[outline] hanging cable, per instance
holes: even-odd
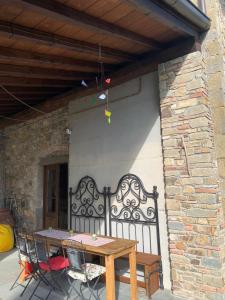
[[[0,115],[0,118],[2,118],[15,121],[25,122],[26,120],[19,119],[15,118],[8,117],[3,115]]]
[[[46,112],[40,110],[34,107],[19,99],[19,98],[9,91],[8,90],[8,89],[4,87],[4,86],[0,84],[0,88],[3,90],[9,95],[17,101],[28,107],[33,110],[42,114],[46,114]]]

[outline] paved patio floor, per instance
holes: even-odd
[[[20,286],[10,291],[10,287],[19,273],[18,258],[16,249],[10,252],[6,253],[0,253],[0,300],[15,300],[19,299],[23,300],[27,300],[31,294],[33,287],[37,284],[34,280],[31,284],[29,288],[21,298],[20,295],[22,289]],[[117,300],[126,300],[130,299],[129,294],[130,285],[117,282],[116,288],[117,292]],[[169,291],[163,290],[165,291],[158,291],[153,295],[152,300],[178,300],[178,298],[173,297]],[[37,293],[40,297],[44,297],[47,295],[48,291],[47,287],[43,284],[38,288]],[[67,297],[62,294],[52,292],[48,299],[53,300],[66,299]],[[144,289],[139,288],[138,293],[138,300],[147,300]],[[102,300],[105,299],[105,290],[103,284],[99,289]],[[35,295],[32,299],[39,299]],[[75,299],[75,297],[71,297],[71,299]]]

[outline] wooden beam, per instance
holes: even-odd
[[[195,26],[173,11],[167,6],[160,1],[156,0],[121,0],[124,2],[134,6],[137,10],[142,11],[145,16],[147,16],[151,19],[155,18],[158,22],[160,22],[175,31],[194,37],[198,37],[200,30]]]
[[[95,44],[90,43],[69,38],[41,31],[23,26],[18,25],[3,21],[0,21],[0,36],[11,38],[15,38],[22,41],[29,42],[33,43],[34,42],[38,44],[47,46],[52,47],[58,47],[64,49],[68,49],[76,52],[90,54],[96,56],[97,59],[99,55],[99,46]],[[107,58],[123,60],[128,61],[135,61],[138,57],[132,54],[106,47],[101,47],[101,51],[102,59],[107,59]]]
[[[7,86],[20,87],[24,86],[33,87],[53,87],[51,88],[57,87],[55,88],[62,87],[67,88],[71,87],[75,87],[79,84],[78,83],[74,81],[62,80],[42,79],[26,78],[14,77],[10,76],[10,77],[0,75],[0,84]]]
[[[144,57],[137,62],[128,65],[111,75],[112,80],[111,87],[119,85],[127,81],[157,70],[159,64],[175,58],[180,57],[189,53],[199,50],[199,44],[193,39],[188,39],[184,40],[181,40],[173,45],[169,48]],[[96,86],[94,82],[92,85],[90,84],[88,89],[77,88],[70,91],[59,96],[53,97],[50,101],[45,101],[41,104],[36,107],[47,113],[51,112],[60,108],[64,106],[68,105],[69,101],[73,100],[96,93]],[[20,118],[24,120],[29,120],[41,115],[33,111],[28,111],[25,113],[19,113],[15,115],[16,118]],[[4,121],[0,123],[0,129],[12,124],[12,122],[8,121]]]
[[[43,95],[41,94],[49,95],[62,93],[66,91],[65,87],[53,87],[55,88],[47,87],[39,87],[41,88],[27,86],[23,87],[16,87],[10,86],[6,88],[11,92],[19,96],[20,95]],[[2,95],[5,95],[5,92],[0,89],[0,99]]]
[[[13,95],[15,95],[19,99],[23,101],[32,101],[30,102],[37,100],[37,101],[41,99],[45,99],[53,97],[54,96],[44,95],[18,95],[14,93]],[[11,104],[15,103],[19,104],[21,102],[16,101],[13,97],[5,93],[5,95],[0,95],[0,107],[3,104]]]
[[[99,63],[90,61],[81,60],[65,57],[53,55],[48,55],[40,53],[25,51],[14,49],[12,48],[0,47],[0,63],[13,64],[25,64],[25,65],[29,64],[33,64],[46,67],[44,68],[56,68],[63,69],[68,68],[71,70],[90,71],[99,72]],[[105,71],[111,71],[115,69],[114,65],[104,64]]]
[[[96,77],[95,73],[87,73],[81,72],[67,71],[56,69],[49,69],[36,67],[22,66],[10,65],[4,64],[0,64],[0,75],[9,76],[28,78],[42,78],[53,79],[72,80],[93,79]]]
[[[146,46],[158,49],[162,49],[162,44],[151,38],[146,37],[131,31],[124,28],[87,14],[81,11],[77,10],[58,2],[54,0],[42,1],[44,0],[11,0],[10,2],[14,3],[21,7],[25,9],[29,9],[39,13],[45,16],[54,18],[54,19],[67,24],[78,26],[85,29],[86,28],[96,33],[98,33],[124,39],[130,41]]]

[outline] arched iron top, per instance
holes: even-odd
[[[120,179],[117,187],[114,193],[109,192],[110,200],[110,216],[112,220],[123,222],[141,223],[146,224],[146,223],[153,224],[157,224],[158,220],[157,207],[157,202],[158,194],[156,185],[153,188],[153,192],[151,193],[147,192],[140,178],[133,174],[126,174]]]
[[[127,175],[122,176],[118,183],[116,191],[112,193],[111,191],[111,194],[112,196],[117,194],[118,193],[120,189],[124,187],[124,185],[128,185],[131,190],[132,186],[133,185],[134,185],[133,187],[140,192],[142,192],[147,198],[151,198],[156,200],[158,197],[157,186],[153,186],[153,192],[147,192],[142,181],[141,180],[138,176],[131,173],[125,174]]]
[[[81,191],[84,187],[91,193],[92,190],[92,192],[95,191],[96,193],[97,194],[102,195],[102,194],[98,189],[97,185],[94,179],[91,177],[87,175],[85,176],[80,179],[75,192],[72,192],[72,188],[70,188],[70,190],[72,193],[74,195]]]
[[[88,176],[83,176],[85,177],[81,178],[78,184],[75,192],[72,191],[72,188],[70,188],[71,213],[71,215],[78,216],[86,217],[103,218],[105,215],[105,207],[104,198],[103,200],[104,193],[102,193],[98,190],[97,185],[95,181],[92,177]]]

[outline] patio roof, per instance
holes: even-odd
[[[198,48],[199,35],[209,27],[209,20],[200,10],[188,1],[181,1],[189,5],[189,13],[185,16],[180,7],[171,7],[168,1],[140,0],[84,0],[49,0],[45,1],[31,0],[0,0],[0,85],[15,96],[29,105],[34,106],[46,112],[52,111],[68,103],[71,99],[96,92],[95,78],[99,71],[100,61],[104,63],[105,74],[112,79],[111,87],[143,74],[156,70],[159,63],[181,56]],[[8,93],[1,88],[0,93],[0,116],[11,117],[26,120],[39,114],[31,113],[24,104],[17,101]],[[204,25],[193,21],[195,13],[202,18]],[[15,121],[6,120],[2,118],[0,125],[1,128]],[[88,88],[84,89],[80,83],[84,79],[88,84]]]

